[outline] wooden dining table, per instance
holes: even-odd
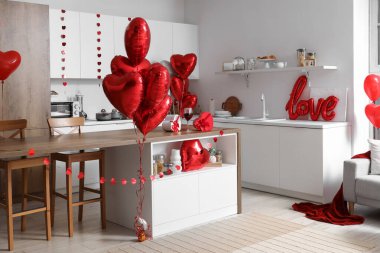
[[[49,136],[51,135],[32,137],[27,137],[23,140],[17,139],[4,139],[0,140],[0,159],[24,156],[29,156],[29,152],[32,148],[35,156],[48,154],[65,151],[98,148],[104,148],[129,145],[134,145],[138,143],[138,135],[141,140],[143,136],[141,134],[137,135],[135,129],[129,129],[125,130],[118,130],[97,132],[93,132],[77,134],[69,134],[57,136]],[[221,128],[214,128],[212,131],[204,132],[193,130],[188,132],[184,131],[178,133],[168,132],[158,129],[151,132],[145,137],[145,143],[165,141],[188,138],[198,138],[219,135],[222,129],[225,134],[239,132],[239,129]]]

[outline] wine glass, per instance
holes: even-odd
[[[193,116],[193,109],[191,108],[184,108],[184,116],[187,121],[187,131],[190,131],[189,126],[189,121]]]

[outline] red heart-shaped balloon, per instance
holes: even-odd
[[[365,113],[370,122],[377,128],[380,128],[380,105],[372,104],[368,104],[365,108]]]
[[[211,131],[213,128],[213,118],[210,112],[202,112],[197,119],[194,120],[193,125],[196,129],[201,131],[203,132],[207,131]]]
[[[197,57],[195,54],[191,53],[191,54],[182,55],[176,54],[171,56],[170,61],[172,67],[177,74],[183,79],[187,79],[193,71],[197,63]]]
[[[198,100],[197,96],[194,94],[187,93],[183,98],[182,102],[181,111],[181,116],[183,116],[183,109],[186,108],[190,108],[194,109],[197,104],[197,100]]]
[[[19,66],[21,62],[21,57],[19,53],[15,51],[1,52],[0,50],[0,80],[3,81],[7,79]]]
[[[135,66],[132,66],[132,64],[128,58],[123,56],[116,56],[112,59],[111,64],[111,70],[112,74],[119,75],[119,76],[129,72],[138,72],[142,74],[144,70],[148,70],[150,67],[150,63],[149,61],[145,59],[139,64]]]
[[[168,113],[172,104],[172,100],[170,96],[166,94],[166,97],[158,104],[152,109],[150,108],[146,108],[142,106],[138,109],[134,115],[134,121],[136,126],[144,136],[149,132],[154,129],[164,120]]]
[[[183,97],[185,93],[186,83],[185,85],[186,80],[188,85],[188,79],[186,79],[185,81],[178,77],[172,77],[171,82],[170,89],[173,96],[177,101],[182,101]]]
[[[379,98],[380,98],[380,76],[374,74],[370,74],[365,78],[364,85],[364,89],[367,95],[370,99],[370,100],[375,101]]]
[[[107,97],[113,106],[129,118],[133,118],[134,114],[139,107],[143,99],[144,89],[142,76],[136,72],[131,72],[123,75],[123,76],[112,75],[107,75],[103,81],[103,89]]]
[[[150,69],[146,76],[145,96],[144,101],[144,105],[147,109],[155,107],[158,104],[167,96],[169,90],[170,82],[170,76],[168,70],[164,66],[159,63],[152,64]]]
[[[142,18],[137,17],[133,19],[129,24],[126,29],[124,40],[126,51],[129,58],[132,64],[132,66],[136,66],[140,64],[145,58],[149,50],[151,37],[150,29],[146,21]]]
[[[180,150],[182,163],[182,171],[188,171],[200,169],[202,168],[208,163],[210,155],[207,149],[203,148],[202,144],[201,143],[198,139],[194,140],[190,140],[186,141],[183,142]]]

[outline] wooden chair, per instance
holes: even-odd
[[[4,159],[0,160],[0,169],[5,171],[6,190],[5,188],[6,195],[6,204],[1,203],[0,206],[7,210],[8,240],[8,248],[11,252],[14,248],[13,225],[13,219],[21,216],[21,231],[25,231],[26,227],[26,215],[33,214],[39,212],[45,212],[46,237],[47,241],[51,239],[51,225],[50,206],[49,165],[45,161],[49,156],[42,157],[32,157],[30,158],[24,157],[12,159]],[[43,166],[44,182],[45,182],[44,191],[44,198],[28,194],[28,169],[31,168],[39,167]],[[22,194],[23,192],[22,201],[22,211],[17,213],[13,213],[12,194],[12,171],[22,169]],[[16,131],[7,138],[15,138],[18,134],[21,140],[25,138],[25,129],[28,121],[24,119],[18,120],[0,121],[0,131]],[[44,206],[40,208],[30,210],[26,210],[27,208],[28,199],[31,199],[44,202]]]
[[[102,150],[88,152],[80,149],[79,152],[71,152],[55,153],[51,154],[51,165],[52,175],[51,188],[52,186],[51,197],[52,227],[54,224],[55,196],[61,197],[67,201],[68,229],[70,238],[73,236],[73,207],[79,206],[79,210],[78,221],[81,222],[83,217],[83,205],[99,201],[101,205],[101,220],[102,228],[106,229],[105,202],[105,189],[104,184],[100,184],[100,190],[89,188],[84,186],[84,178],[80,179],[79,190],[79,202],[73,202],[72,191],[72,174],[66,174],[66,196],[55,191],[56,177],[56,161],[66,162],[66,170],[71,169],[74,162],[80,162],[80,172],[85,173],[85,161],[99,160],[99,171],[100,177],[104,177],[104,151]],[[74,117],[72,118],[49,118],[48,121],[50,135],[61,135],[64,133],[58,129],[64,127],[70,127],[74,128],[68,133],[71,134],[76,133],[81,134],[81,128],[84,124],[84,117]],[[87,191],[100,194],[99,198],[84,200],[84,191]]]

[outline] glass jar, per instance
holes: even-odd
[[[302,49],[297,49],[297,63],[299,67],[303,67],[305,66],[306,54],[306,48],[300,48]]]
[[[157,156],[156,154],[156,159],[155,161],[157,169],[157,174],[162,173],[160,172],[164,172],[164,171],[165,155],[163,154],[158,154]]]
[[[306,55],[305,65],[308,66],[316,66],[316,53],[314,52],[308,52]]]
[[[222,163],[223,158],[222,151],[221,150],[217,150],[216,153],[215,157],[216,155],[216,162],[218,163]]]
[[[168,174],[172,174],[173,173],[172,169],[173,165],[173,163],[164,163],[164,170],[163,172]]]

